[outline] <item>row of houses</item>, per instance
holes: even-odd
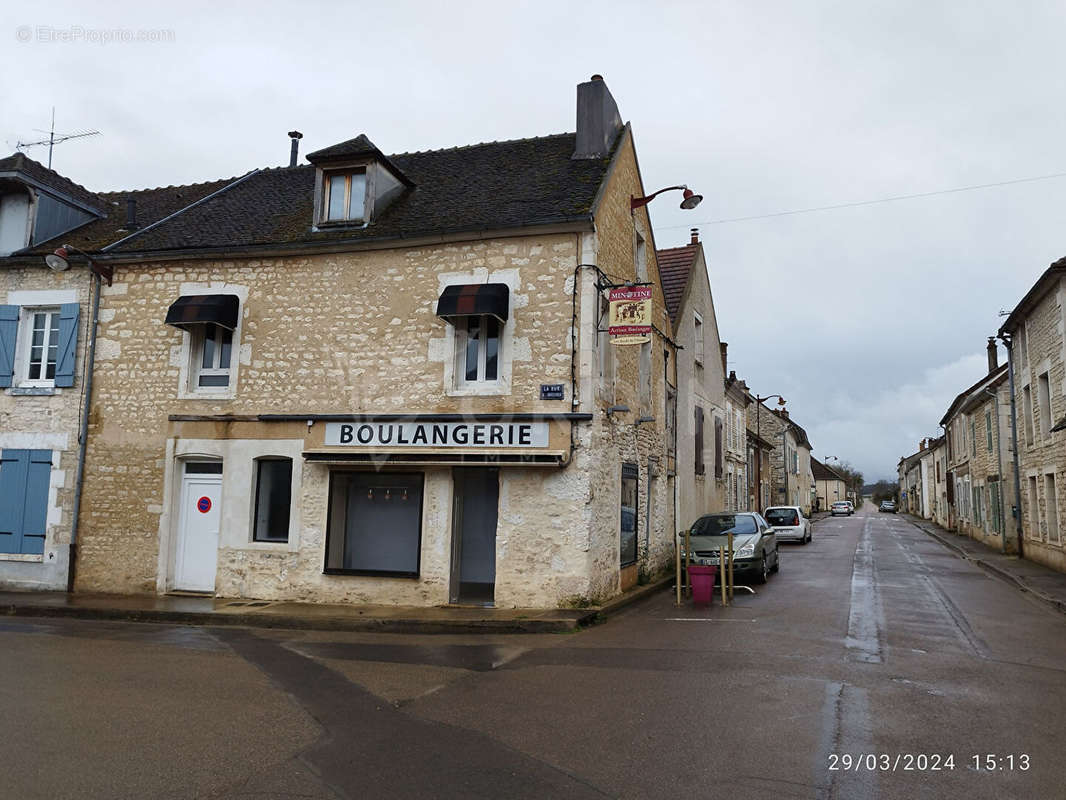
[[[922,440],[918,451],[900,460],[898,467],[902,508],[1006,552],[1020,554],[1040,563],[1066,572],[1066,558],[1060,516],[1063,506],[1066,458],[1066,258],[1055,262],[1043,273],[987,343],[987,372],[955,398],[940,421],[941,435]],[[997,340],[1005,346],[1006,364],[999,363]]]
[[[706,511],[817,503],[810,441],[784,408],[770,408],[728,369],[698,231],[684,247],[656,250],[640,169],[633,134],[601,77],[577,85],[576,133],[386,156],[365,134],[298,158],[301,133],[291,132],[289,165],[204,183],[124,192],[94,192],[18,153],[0,161],[0,587],[120,593],[191,593],[308,602],[546,607],[605,599],[672,564],[675,532]],[[639,345],[615,345],[608,329],[610,290],[650,286],[653,333]]]

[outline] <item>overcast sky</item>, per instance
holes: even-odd
[[[870,206],[722,224],[714,221],[1066,172],[1066,75],[1060,55],[1066,29],[1066,5],[1060,2],[780,2],[741,0],[692,3],[403,3],[184,2],[154,9],[141,2],[26,3],[5,13],[7,42],[0,47],[0,133],[8,152],[46,127],[54,104],[57,130],[99,129],[104,135],[57,146],[52,166],[92,190],[112,190],[196,182],[287,163],[289,129],[303,131],[302,154],[364,132],[387,154],[574,130],[575,84],[602,73],[634,132],[646,189],[685,182],[706,197],[697,210],[684,212],[668,194],[650,205],[658,248],[684,244],[690,226],[698,226],[706,249],[722,338],[729,342],[730,368],[761,394],[781,393],[821,456],[851,461],[871,479],[894,476],[896,461],[930,436],[953,397],[985,373],[985,340],[1050,262],[1066,254],[1062,223],[1066,177]],[[110,42],[116,29],[156,41]],[[28,154],[46,161],[46,148]]]

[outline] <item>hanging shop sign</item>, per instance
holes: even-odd
[[[327,422],[324,445],[361,447],[377,449],[402,448],[496,449],[505,448],[547,448],[549,441],[549,425],[545,422],[484,422],[473,420],[460,422]]]
[[[649,341],[652,328],[652,289],[650,285],[613,288],[609,294],[610,307],[608,332],[612,344],[621,345],[642,344]]]

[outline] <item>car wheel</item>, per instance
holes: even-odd
[[[769,572],[765,554],[764,554],[760,560],[758,572],[756,576],[756,583],[763,584],[767,583]]]
[[[775,556],[774,565],[771,569],[771,572],[775,573],[779,572],[780,566],[780,559],[779,548],[775,548]]]
[[[812,542],[812,533],[808,532],[806,540],[806,544]]]

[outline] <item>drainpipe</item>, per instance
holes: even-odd
[[[88,347],[86,356],[84,396],[79,435],[79,451],[73,504],[71,533],[68,557],[67,591],[72,592],[74,588],[78,533],[87,443],[87,430],[90,411],[101,288],[101,276],[92,270],[93,305]]]
[[[998,393],[993,391],[986,387],[983,391],[993,398],[994,408],[994,412],[996,423],[996,441],[998,481],[997,490],[1000,494],[999,511],[999,515],[1001,542],[1001,553],[1006,554],[1006,528],[1005,524],[1003,494],[1002,490],[1003,480],[1001,443],[998,402]]]
[[[1019,558],[1024,556],[1021,511],[1020,471],[1019,462],[1019,452],[1017,432],[1017,422],[1013,346],[1013,335],[1000,333],[998,337],[1003,341],[1007,350],[1008,362],[1008,380],[1010,396],[1011,442],[1013,453],[1014,480],[1015,494],[1015,515],[1017,545]]]

